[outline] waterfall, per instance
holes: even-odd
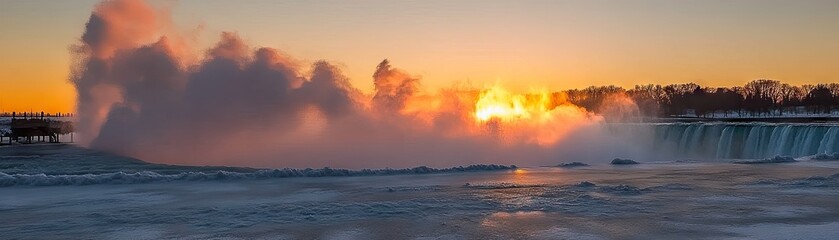
[[[776,124],[772,123],[738,123],[704,122],[702,123],[678,123],[640,124],[626,125],[632,128],[645,128],[651,133],[652,143],[649,147],[651,152],[669,152],[674,157],[712,158],[725,159],[751,159],[784,156],[799,157],[824,153],[829,154],[839,152],[839,124],[813,123],[809,124],[785,123]]]

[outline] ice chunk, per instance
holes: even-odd
[[[786,163],[795,162],[797,161],[793,158],[788,156],[775,156],[775,157],[763,159],[759,159],[741,160],[733,161],[733,163],[740,164],[755,164],[776,163]]]
[[[642,189],[635,186],[623,184],[619,184],[621,185],[611,186],[603,186],[599,187],[599,190],[603,192],[614,194],[623,195],[637,195],[642,194],[642,192],[646,189]]]
[[[821,161],[835,161],[839,160],[839,151],[838,153],[828,154],[821,154],[815,155],[811,157],[812,160]]]
[[[581,167],[588,166],[590,165],[585,163],[579,162],[569,162],[567,163],[561,163],[555,166],[556,167],[564,168],[568,168]]]
[[[581,187],[593,187],[597,186],[593,183],[587,181],[583,181],[579,183],[574,186]]]
[[[639,164],[639,163],[630,159],[624,159],[616,158],[611,161],[612,166],[613,165],[624,165]]]

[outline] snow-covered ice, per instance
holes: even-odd
[[[236,239],[640,239],[830,239],[837,234],[839,219],[839,162],[807,160],[782,164],[733,164],[728,162],[672,163],[643,164],[638,168],[613,167],[606,163],[577,168],[535,167],[513,168],[487,165],[481,167],[444,169],[414,168],[401,170],[263,169],[156,165],[66,145],[0,147],[0,230],[3,238],[138,239],[196,239],[213,238]]]

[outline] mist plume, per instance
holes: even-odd
[[[604,119],[565,100],[564,96],[546,93],[526,94],[509,93],[497,87],[482,89],[443,89],[433,92],[422,90],[419,78],[392,66],[388,60],[381,61],[372,75],[375,92],[367,94],[355,88],[337,67],[325,61],[318,61],[308,66],[273,48],[253,48],[233,32],[222,32],[216,45],[196,57],[183,37],[169,30],[173,26],[164,12],[138,0],[104,1],[93,10],[78,45],[73,47],[77,60],[71,80],[78,93],[78,130],[84,144],[94,148],[162,163],[272,167],[363,167],[448,166],[475,163],[494,163],[527,165],[550,164],[579,157],[597,155],[606,159],[609,151],[574,147],[598,140],[597,125]],[[475,113],[486,110],[493,111],[484,117]]]

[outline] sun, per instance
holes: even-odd
[[[548,94],[514,94],[498,86],[495,86],[482,92],[475,104],[475,118],[480,122],[484,122],[496,119],[503,121],[513,121],[523,119],[531,119],[549,112],[551,108],[551,100]]]

